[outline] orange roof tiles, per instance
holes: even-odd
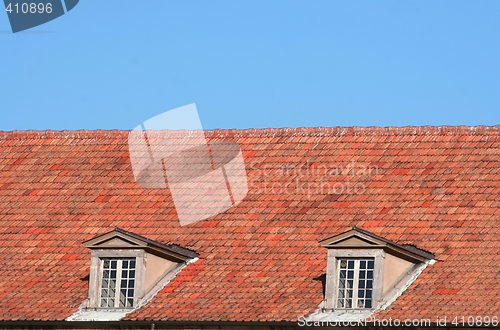
[[[237,142],[243,151],[249,182],[249,193],[239,205],[209,219],[183,227],[179,224],[168,189],[144,189],[135,184],[128,156],[127,131],[26,131],[0,132],[0,320],[62,320],[74,313],[87,296],[90,253],[81,243],[118,227],[165,244],[176,244],[197,252],[201,259],[187,267],[146,306],[128,315],[129,320],[227,321],[294,321],[298,316],[311,314],[323,299],[321,282],[316,279],[325,272],[327,251],[318,242],[357,226],[400,244],[411,244],[435,254],[437,262],[428,268],[380,317],[404,318],[466,315],[493,315],[500,310],[499,290],[500,242],[500,127],[444,127],[365,128],[315,128],[248,130],[218,130],[205,132],[209,140],[229,140]]]

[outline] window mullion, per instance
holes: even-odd
[[[353,308],[357,308],[358,304],[358,300],[359,274],[360,264],[360,260],[356,259],[354,265],[354,274],[353,293]]]
[[[118,260],[117,263],[117,272],[116,281],[115,300],[115,308],[118,308],[120,303],[121,282],[122,268],[122,264],[123,260]]]

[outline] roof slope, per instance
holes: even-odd
[[[435,255],[438,262],[427,268],[405,293],[381,315],[402,318],[466,315],[494,315],[500,308],[498,285],[500,276],[500,127],[407,127],[403,128],[338,128],[242,130],[219,130],[205,132],[209,140],[233,140],[241,146],[249,179],[249,193],[239,205],[207,220],[181,227],[168,189],[146,189],[135,184],[128,153],[127,131],[21,132],[0,133],[0,316],[1,320],[62,320],[76,311],[87,295],[90,253],[81,243],[118,227],[164,244],[176,244],[199,253],[201,259],[186,268],[146,306],[129,315],[129,319],[265,321],[297,320],[297,316],[311,314],[322,300],[322,284],[316,278],[325,273],[327,252],[318,242],[356,226],[400,244],[412,244]]]

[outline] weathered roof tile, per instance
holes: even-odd
[[[207,131],[208,140],[235,140],[242,149],[247,169],[249,193],[238,206],[204,221],[181,227],[170,194],[164,189],[146,189],[136,185],[130,164],[127,143],[128,131],[24,131],[0,132],[0,258],[2,265],[0,300],[0,320],[61,320],[74,313],[87,296],[90,253],[81,243],[118,227],[165,244],[176,244],[197,252],[201,259],[187,267],[148,304],[127,317],[134,320],[167,320],[290,321],[314,311],[323,298],[321,282],[314,279],[326,272],[326,253],[318,242],[357,226],[400,244],[411,244],[435,254],[437,263],[427,268],[408,290],[380,315],[399,319],[459,315],[494,315],[500,303],[497,287],[500,257],[500,127],[442,127],[363,128],[298,128]],[[331,170],[328,174],[320,171],[324,167]]]

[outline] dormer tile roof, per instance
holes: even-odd
[[[408,244],[433,254],[437,262],[427,268],[407,290],[379,316],[404,319],[467,315],[495,315],[500,308],[498,287],[500,258],[500,127],[442,127],[364,128],[309,128],[249,130],[217,130],[205,132],[209,141],[228,140],[238,143],[243,152],[249,184],[249,193],[239,205],[206,220],[181,227],[168,189],[145,189],[134,182],[127,146],[128,131],[26,131],[0,132],[0,320],[63,320],[77,311],[87,296],[90,252],[82,243],[118,227],[168,246],[177,245],[199,254],[199,260],[187,266],[146,305],[126,316],[128,320],[281,322],[294,321],[315,311],[323,299],[322,283],[317,278],[326,272],[326,252],[319,242],[356,226],[403,246]],[[316,189],[326,182],[335,191],[327,192]],[[331,172],[323,174],[323,165]]]

